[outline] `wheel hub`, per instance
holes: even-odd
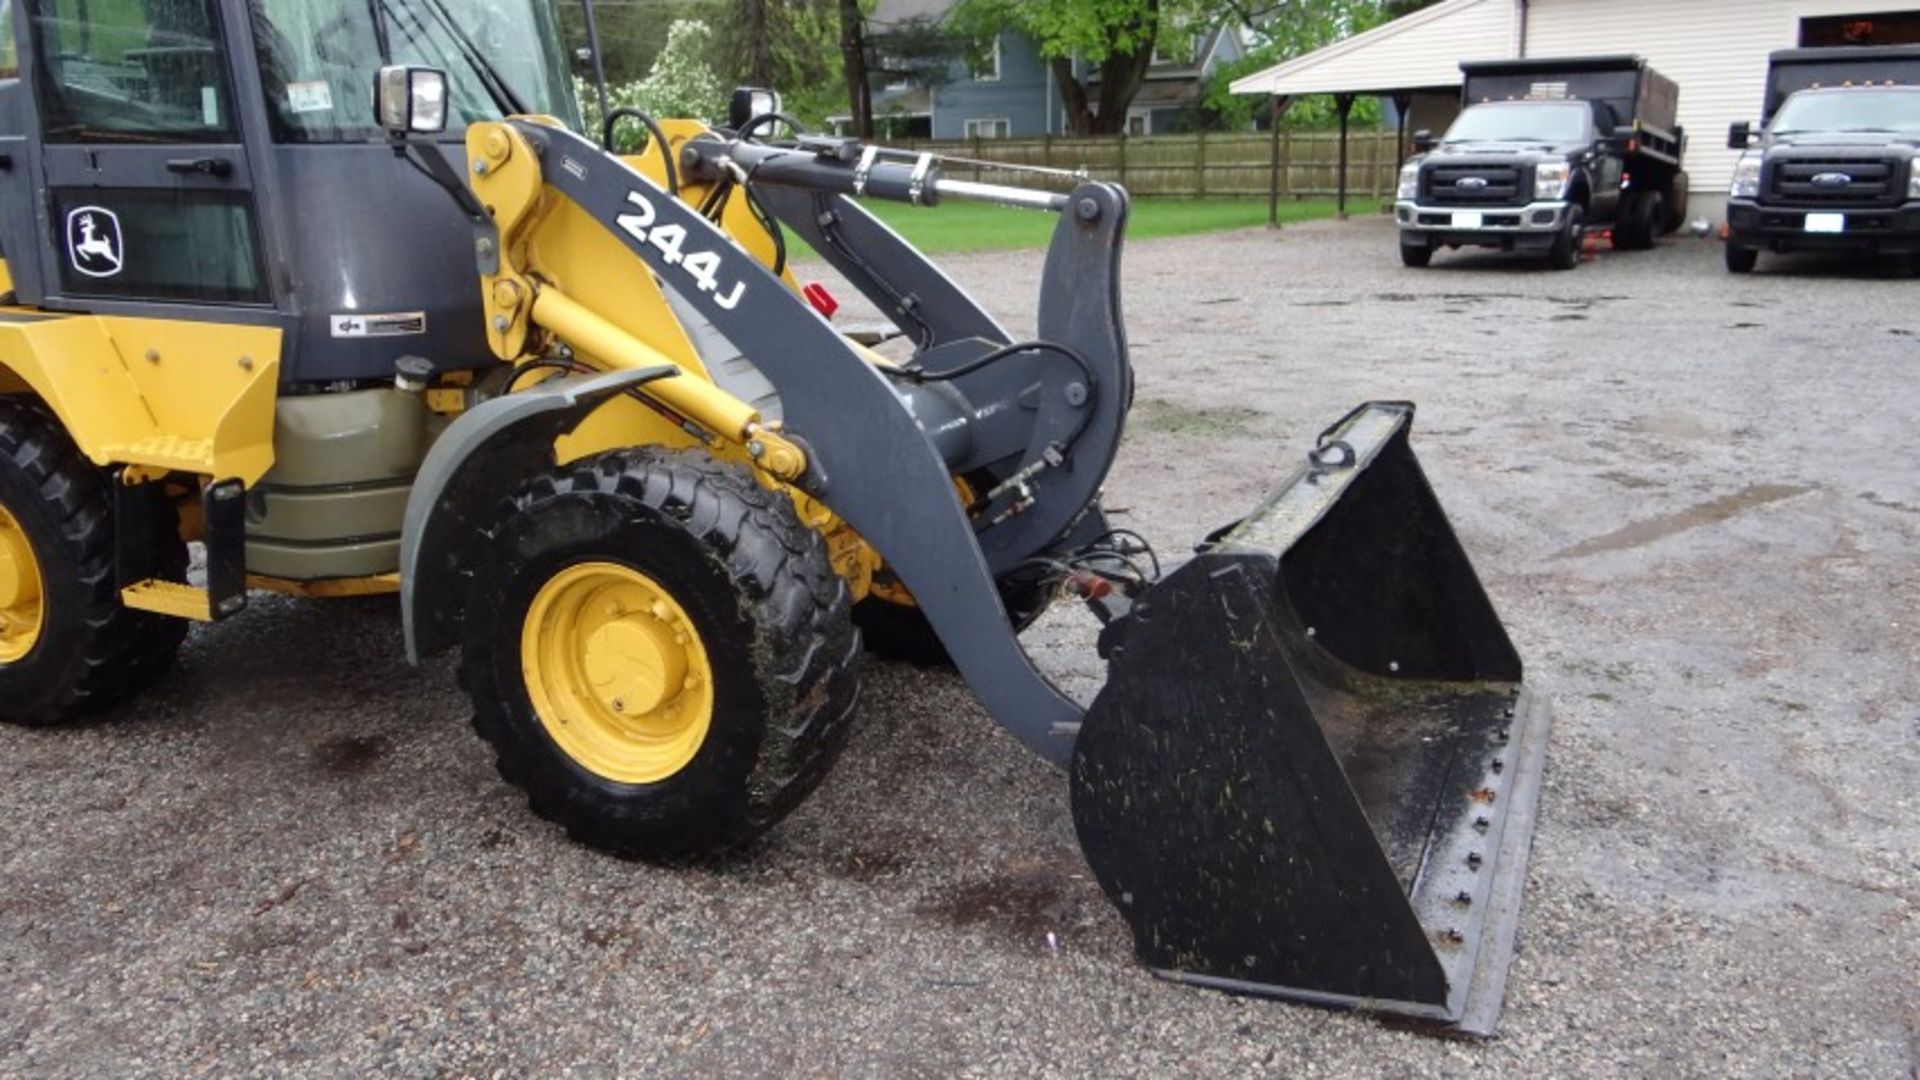
[[[638,570],[608,561],[570,565],[550,578],[533,597],[522,630],[522,667],[529,698],[548,736],[579,765],[605,778],[624,783],[656,783],[673,775],[689,764],[704,742],[712,714],[712,677],[704,646],[688,614],[663,586]]]
[[[42,582],[39,567],[27,537],[10,511],[0,506],[0,662],[14,662],[26,656],[37,642],[43,625]]]

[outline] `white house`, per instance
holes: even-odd
[[[1892,44],[1920,42],[1920,3],[1915,0],[1449,0],[1234,82],[1233,92],[1288,97],[1316,94],[1390,95],[1412,105],[1408,127],[1442,129],[1456,110],[1461,60],[1637,53],[1680,86],[1679,121],[1690,138],[1685,161],[1692,180],[1691,214],[1720,219],[1735,153],[1726,149],[1727,128],[1732,121],[1757,119],[1762,103],[1768,54],[1778,48],[1855,43]]]

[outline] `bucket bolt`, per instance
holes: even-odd
[[[1474,870],[1478,870],[1481,866],[1483,862],[1483,856],[1478,852],[1470,852],[1466,859],[1467,865]]]

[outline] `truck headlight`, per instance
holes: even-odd
[[[1762,156],[1753,154],[1745,154],[1736,161],[1729,190],[1729,196],[1733,198],[1753,198],[1759,195]]]
[[[1563,162],[1543,162],[1536,165],[1535,184],[1535,198],[1559,199],[1564,197],[1571,174],[1571,167],[1569,163]]]
[[[1407,200],[1417,198],[1418,190],[1419,165],[1415,162],[1402,166],[1399,175],[1397,194],[1397,198]]]
[[[1908,199],[1920,199],[1920,158],[1910,159],[1909,167]]]

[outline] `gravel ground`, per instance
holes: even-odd
[[[1571,275],[1492,255],[1443,255],[1430,272],[1397,267],[1390,226],[1372,220],[1137,244],[1129,253],[1130,326],[1140,381],[1137,418],[1110,485],[1110,502],[1172,553],[1250,505],[1321,426],[1368,396],[1419,400],[1415,445],[1557,718],[1503,1036],[1485,1044],[1433,1039],[1362,1017],[1167,986],[1132,964],[1128,939],[1077,856],[1063,781],[996,729],[953,675],[872,662],[855,742],[820,793],[746,857],[674,871],[617,861],[572,846],[497,779],[446,666],[406,667],[391,603],[260,600],[240,618],[194,632],[177,670],[144,698],[78,730],[0,730],[0,1073],[653,1072],[677,1074],[1914,1075],[1920,1049],[1920,472],[1914,468],[1920,316],[1912,283],[1818,262],[1735,280],[1710,242],[1679,238],[1646,255],[1604,253]],[[951,269],[1013,323],[1030,322],[1039,258],[1031,253],[955,258]],[[1041,662],[1082,693],[1099,677],[1083,617],[1053,613],[1030,636]]]

